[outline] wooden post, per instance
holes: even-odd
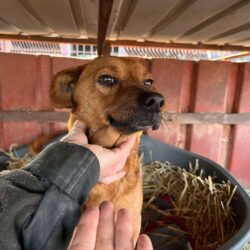
[[[107,30],[111,13],[113,4],[113,0],[99,0],[99,5],[98,24],[98,31],[97,44],[98,50],[97,48],[98,54],[98,56],[102,56],[104,53],[104,49],[107,56],[107,51],[105,48],[105,42]]]

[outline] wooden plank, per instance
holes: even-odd
[[[163,116],[164,123],[171,124],[175,124],[173,123],[180,124],[233,124],[250,125],[250,113],[229,114],[221,113],[172,113],[164,113]],[[67,122],[69,116],[69,112],[64,112],[42,111],[0,111],[0,121],[14,121],[18,122],[23,121],[28,121],[49,122]]]
[[[145,47],[168,48],[177,48],[186,49],[203,50],[207,50],[230,51],[250,51],[250,46],[223,45],[209,44],[204,44],[200,43],[196,44],[182,43],[169,43],[159,42],[147,41],[141,42],[126,40],[119,40],[115,41],[111,40],[106,40],[106,43],[108,43],[112,46],[122,46],[141,47]],[[0,39],[7,40],[29,41],[46,42],[68,43],[77,44],[84,44],[93,45],[97,44],[97,39],[85,39],[69,38],[55,37],[33,36],[16,35],[0,34]]]
[[[10,121],[19,122],[26,121],[49,122],[67,122],[67,121],[69,117],[69,112],[61,112],[37,111],[0,111],[0,121]]]
[[[250,124],[250,113],[229,114],[221,113],[165,113],[164,116],[164,121],[167,123],[189,124],[243,124],[245,125]]]

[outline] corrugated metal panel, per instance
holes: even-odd
[[[190,41],[183,35],[188,33],[193,29],[210,18],[233,4],[237,2],[237,0],[219,0],[221,1],[214,0],[208,1],[200,0],[195,1],[189,1],[190,5],[183,11],[171,22],[160,30],[154,35],[155,39],[160,39],[165,34],[167,39],[181,42],[185,42]]]
[[[19,41],[11,41],[12,48],[10,50],[11,53],[17,53],[36,54],[43,54],[56,55],[60,55],[62,54],[60,46],[58,43],[46,43]]]
[[[168,112],[215,113],[239,113],[250,112],[250,64],[235,64],[227,62],[196,62],[161,59],[148,60],[140,59],[143,64],[151,70],[155,81],[155,85],[166,98]],[[201,154],[217,162],[231,170],[234,175],[249,184],[250,180],[250,156],[249,152],[250,144],[250,125],[197,124],[191,125],[168,123],[162,125],[158,131],[149,131],[150,135],[160,140]],[[88,62],[86,60],[82,60],[44,56],[39,56],[4,54],[0,54],[0,111],[22,110],[43,111],[53,110],[49,100],[48,91],[51,77],[59,70]],[[0,123],[0,147],[8,148],[13,143],[24,144],[30,142],[40,134],[53,134],[66,128],[66,123],[58,123],[16,122],[6,121]]]
[[[128,47],[124,47],[125,50],[128,56],[133,57],[155,58],[161,58],[174,59],[187,60],[196,61],[205,60],[209,60],[209,53],[212,51],[198,50],[194,50],[176,49],[162,48],[158,48]],[[221,54],[218,50],[218,56]]]
[[[155,1],[149,0],[114,0],[111,16],[108,28],[107,38],[113,39],[137,40],[149,41],[186,43],[226,44],[250,46],[250,18],[249,14],[250,10],[250,0],[212,0],[208,1],[202,0],[159,0]],[[8,1],[4,0],[0,0],[0,34],[17,34],[39,35],[84,38],[97,38],[98,14],[98,0],[79,0],[75,1],[69,0],[28,0],[22,1],[14,0]]]

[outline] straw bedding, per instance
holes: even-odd
[[[16,144],[12,144],[14,145],[11,145],[8,152],[0,149],[0,154],[1,152],[3,153],[7,156],[9,157],[8,165],[8,169],[11,170],[18,169],[24,166],[28,163],[33,159],[33,156],[29,153],[27,154],[22,158],[19,157],[15,150],[16,146]]]
[[[177,216],[184,222],[187,227],[187,234],[192,240],[194,249],[201,249],[206,250],[216,249],[226,241],[232,237],[235,232],[235,215],[230,205],[237,187],[233,188],[230,183],[217,183],[214,181],[215,177],[206,176],[203,171],[199,169],[197,160],[196,166],[191,166],[189,171],[174,166],[167,162],[164,163],[156,161],[149,165],[143,166],[143,175],[144,181],[143,185],[144,199],[144,210],[148,207],[158,210],[154,205],[154,200],[161,194],[166,194],[170,195],[173,201],[173,208],[166,211],[157,211],[165,215],[173,215]]]

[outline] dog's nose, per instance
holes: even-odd
[[[164,97],[161,95],[157,93],[155,93],[145,92],[139,96],[139,104],[144,108],[152,111],[159,112],[160,112],[160,108],[165,104]]]

